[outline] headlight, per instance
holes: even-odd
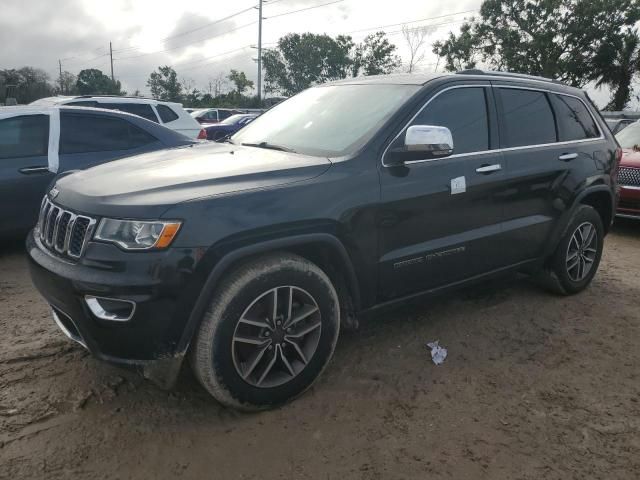
[[[100,223],[96,231],[94,239],[114,243],[127,250],[143,250],[155,248],[160,249],[168,247],[171,244],[179,229],[182,223],[174,221],[145,221],[123,220],[103,218]]]

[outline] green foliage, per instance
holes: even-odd
[[[608,86],[613,90],[611,100],[604,110],[622,111],[631,99],[631,85],[633,80],[640,68],[640,39],[635,29],[627,32],[601,48],[594,62],[598,67],[597,74],[592,77],[598,87]]]
[[[97,69],[84,69],[78,74],[76,84],[77,92],[82,95],[104,94],[105,95],[122,95],[121,85],[119,81],[114,82],[106,75],[101,71]]]
[[[484,0],[480,10],[480,16],[463,25],[459,35],[450,34],[447,40],[435,43],[432,51],[445,59],[445,68],[451,71],[472,67],[481,62],[492,68],[555,78],[575,86],[582,86],[599,73],[603,58],[596,62],[602,49],[613,43],[640,19],[638,0]]]
[[[236,92],[241,95],[248,89],[252,89],[254,86],[254,81],[248,80],[245,73],[232,69],[227,77],[229,81],[235,85]]]
[[[182,86],[178,79],[176,72],[171,66],[160,66],[157,72],[152,72],[147,82],[147,86],[150,88],[153,98],[161,100],[178,102],[182,101]]]
[[[352,71],[354,77],[362,74],[366,76],[375,75],[388,74],[400,67],[401,61],[399,57],[395,54],[396,46],[388,41],[386,34],[382,31],[366,36],[363,42],[356,47],[353,62]]]
[[[14,69],[0,70],[0,102],[5,102],[7,96],[17,99],[18,104],[24,104],[29,103],[43,97],[53,95],[54,91],[54,87],[49,83],[49,75],[43,70],[31,67],[23,67],[19,69]]]

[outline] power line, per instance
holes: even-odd
[[[322,4],[308,7],[292,11],[282,13],[274,15],[269,17],[265,17],[265,20],[268,20],[276,18],[283,16],[289,15],[322,7],[342,2],[346,0],[336,0]]]

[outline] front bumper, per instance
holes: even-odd
[[[626,218],[640,219],[640,186],[630,186],[620,185],[620,194],[619,201],[616,213],[616,216]]]
[[[88,244],[84,255],[76,264],[50,253],[31,232],[27,239],[27,248],[31,275],[33,283],[52,308],[56,321],[65,334],[85,347],[95,356],[106,361],[138,367],[145,376],[166,387],[172,384],[180,368],[188,343],[184,338],[187,321],[201,287],[195,272],[197,261],[194,249],[169,249],[159,252],[125,252],[113,245],[94,242]],[[127,301],[136,306],[130,319],[114,321],[99,318],[87,304],[87,296]]]

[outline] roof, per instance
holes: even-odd
[[[87,101],[94,99],[98,101],[103,100],[109,100],[115,103],[140,103],[149,104],[153,103],[177,105],[182,105],[178,102],[173,102],[144,97],[143,97],[108,95],[81,95],[77,96],[56,96],[41,98],[31,103],[31,105],[61,105],[71,101],[82,100]]]
[[[75,111],[86,111],[106,114],[113,116],[126,116],[138,118],[143,118],[134,114],[117,110],[84,106],[62,105],[57,104],[51,105],[34,105],[29,105],[9,106],[0,108],[0,117],[7,115],[13,116],[17,113],[23,115],[28,115],[47,114],[54,110]]]

